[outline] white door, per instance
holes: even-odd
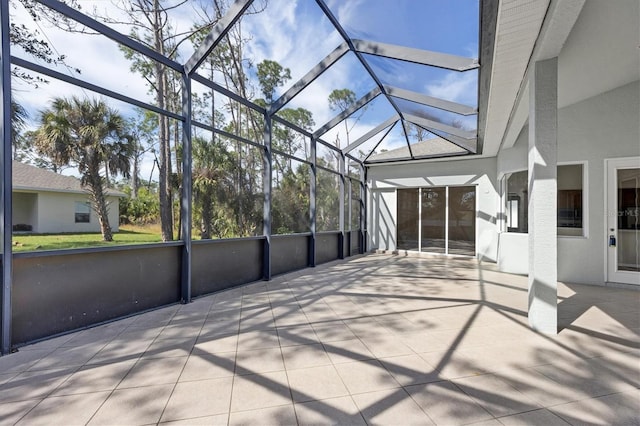
[[[640,157],[606,160],[607,176],[606,182],[607,200],[607,232],[606,236],[607,252],[607,281],[610,282],[640,285]]]

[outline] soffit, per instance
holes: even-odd
[[[524,2],[520,0],[506,0],[501,2],[499,7],[493,65],[485,131],[483,156],[493,156],[497,155],[524,77],[549,5],[549,0],[541,0]]]

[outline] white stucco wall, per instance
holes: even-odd
[[[26,224],[32,226],[32,232],[38,232],[37,213],[37,194],[33,192],[14,192],[12,198],[12,221],[14,225],[19,224]]]
[[[396,250],[396,227],[397,205],[396,188],[430,187],[452,185],[477,185],[477,204],[478,210],[476,218],[477,246],[477,258],[490,261],[497,261],[497,239],[496,216],[498,198],[496,182],[496,158],[461,160],[442,162],[421,162],[369,167],[368,175],[368,219],[368,249]]]
[[[52,192],[40,192],[38,195],[37,219],[38,225],[37,233],[87,232],[100,232],[100,226],[96,213],[91,210],[89,223],[75,223],[75,202],[87,202],[87,197],[81,194]],[[109,207],[109,222],[113,232],[117,232],[119,223],[119,201],[118,197],[108,197]]]
[[[637,81],[558,110],[558,164],[584,160],[587,168],[588,179],[586,183],[587,211],[586,237],[558,237],[558,277],[559,281],[595,284],[603,284],[605,277],[605,262],[606,226],[604,214],[605,180],[605,159],[636,156],[640,156],[640,82]],[[499,265],[502,270],[518,273],[527,273],[527,238],[520,235],[501,233],[499,239]],[[527,169],[528,130],[525,126],[513,148],[502,150],[497,157],[497,167],[499,178],[505,173]]]

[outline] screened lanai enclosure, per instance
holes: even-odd
[[[188,303],[195,297],[367,251],[366,175],[370,165],[446,157],[467,157],[482,153],[497,4],[491,0],[437,1],[238,0],[188,1],[134,0],[97,1],[1,0],[3,129],[2,172],[2,354],[29,342],[177,302]],[[33,229],[59,211],[72,221],[94,221],[104,232],[105,224],[96,203],[96,189],[120,192],[120,220],[126,223],[137,207],[154,202],[161,242],[48,250],[44,247],[17,252],[14,231]],[[418,227],[402,241],[409,249],[475,256],[472,238],[454,236],[476,232],[464,218],[448,222],[447,232],[424,215],[431,209],[438,210],[437,192],[407,188],[407,222],[397,233]],[[44,204],[55,189],[13,187],[12,160],[81,178],[92,199],[77,193],[69,206]],[[447,188],[461,198],[460,205],[476,202],[474,189]],[[34,207],[30,216],[22,213],[26,198]]]

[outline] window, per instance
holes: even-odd
[[[583,236],[583,180],[584,169],[583,164],[572,164],[557,166],[557,233],[561,236]],[[506,227],[507,232],[528,233],[528,174],[526,170],[507,175],[505,186],[506,194],[505,205]]]
[[[418,246],[419,212],[418,208],[419,202],[419,189],[398,189],[397,194],[397,248],[403,250],[418,250]]]
[[[575,164],[569,165],[558,166],[558,203],[557,207],[558,211],[557,219],[558,223],[558,235],[573,236],[583,236],[583,164]]]
[[[75,202],[75,223],[90,223],[90,210],[91,210],[89,202]]]
[[[528,233],[528,174],[527,170],[511,174],[506,177],[506,185],[507,201],[506,206],[507,232],[511,232]]]

